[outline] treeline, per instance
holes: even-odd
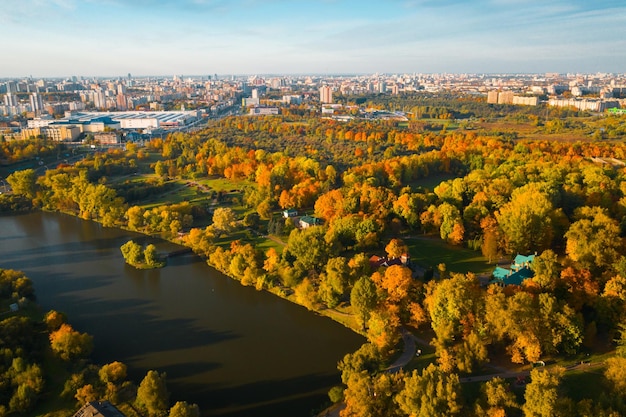
[[[32,139],[27,141],[14,140],[12,141],[0,140],[0,163],[5,164],[11,164],[19,162],[26,159],[32,159],[36,157],[42,157],[54,155],[64,150],[64,145],[51,141],[40,139]]]
[[[22,272],[0,268],[0,304],[3,318],[0,323],[0,416],[27,415],[37,409],[39,403],[49,401],[53,395],[61,395],[65,409],[49,411],[46,416],[73,414],[79,407],[89,402],[106,400],[124,409],[128,416],[136,415],[182,417],[199,417],[198,405],[179,402],[169,409],[169,396],[166,386],[166,374],[150,370],[138,386],[127,379],[127,366],[120,362],[114,362],[100,366],[90,363],[89,357],[93,348],[93,339],[89,334],[76,331],[67,321],[65,315],[53,310],[38,319],[34,302],[34,292],[32,283]],[[45,373],[45,369],[55,369],[55,375]],[[56,380],[65,375],[66,379],[59,384]]]

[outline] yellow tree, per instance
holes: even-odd
[[[75,330],[68,324],[62,324],[57,331],[51,332],[49,337],[52,350],[62,359],[67,361],[88,356],[91,352],[93,347],[93,338],[89,335],[85,333],[81,333]]]
[[[552,240],[553,234],[552,216],[554,209],[549,197],[541,189],[540,184],[530,183],[525,186],[515,190],[512,194],[511,201],[504,205],[496,214],[496,218],[505,238],[507,248],[510,253],[526,253],[547,248]]]
[[[395,238],[390,240],[390,241],[385,248],[385,252],[386,252],[389,258],[399,258],[403,255],[408,254],[408,246],[400,239]]]

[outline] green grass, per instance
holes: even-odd
[[[460,247],[450,245],[438,238],[417,237],[405,239],[405,243],[409,246],[411,260],[419,265],[436,269],[440,263],[445,263],[447,272],[455,272],[460,273],[473,272],[478,274],[491,272],[494,266],[487,263],[487,259],[479,252]]]
[[[229,192],[232,190],[241,190],[245,186],[254,186],[256,185],[252,182],[244,180],[237,180],[237,181],[224,178],[214,177],[216,178],[203,179],[199,179],[195,181],[202,184],[216,191],[222,191]]]
[[[586,369],[569,371],[564,374],[561,385],[567,395],[575,401],[579,401],[587,398],[592,399],[600,398],[601,394],[606,391],[606,387],[604,384],[604,377],[603,375],[604,367],[590,367],[587,371]]]

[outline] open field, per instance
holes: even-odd
[[[494,266],[487,263],[487,259],[479,252],[460,247],[450,245],[438,238],[420,237],[403,239],[409,247],[412,262],[427,268],[430,267],[436,269],[440,263],[445,263],[447,271],[460,273],[473,272],[479,274],[488,274],[493,270]]]

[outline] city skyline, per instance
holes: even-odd
[[[3,41],[4,57],[0,77],[57,77],[73,75],[96,76],[187,74],[352,73],[467,73],[626,72],[626,6],[617,1],[588,2],[583,0],[542,2],[534,0],[490,0],[470,1],[448,0],[391,0],[385,3],[372,1],[312,0],[293,2],[285,0],[185,0],[176,2],[164,0],[137,0],[129,3],[119,0],[24,0],[3,5],[3,13],[0,17],[0,37]]]

